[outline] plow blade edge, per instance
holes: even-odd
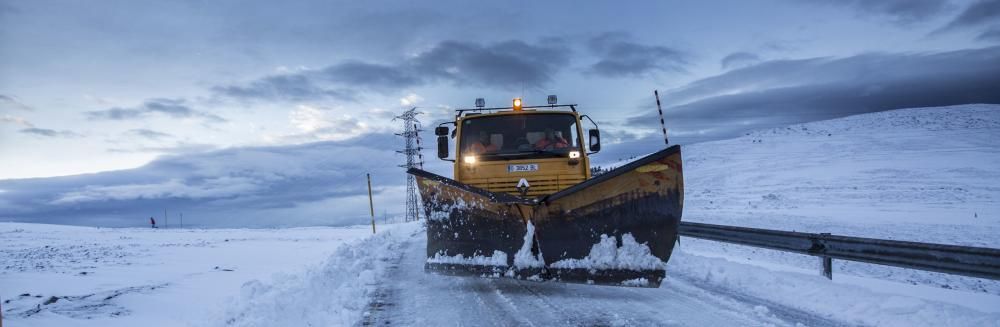
[[[427,253],[426,270],[447,274],[521,278],[540,280],[647,287],[658,287],[665,276],[665,267],[677,238],[683,200],[683,184],[679,146],[673,146],[556,193],[536,199],[527,199],[504,193],[494,193],[418,169],[409,169],[417,180],[427,221]]]

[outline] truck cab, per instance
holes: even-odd
[[[556,105],[529,107],[521,107],[519,99],[515,99],[514,106],[507,108],[473,109],[459,109],[454,122],[441,124],[455,124],[455,129],[451,136],[455,139],[454,180],[490,191],[507,193],[531,198],[551,194],[591,178],[589,155],[599,150],[599,132],[596,128],[589,131],[587,139],[590,143],[585,148],[581,118],[587,118],[576,112],[575,105]],[[442,126],[437,128],[439,157],[446,160],[449,155],[448,127]],[[587,148],[594,152],[587,153]]]

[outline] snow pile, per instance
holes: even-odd
[[[533,239],[535,228],[532,222],[529,221],[526,226],[527,230],[523,239],[523,243],[521,249],[515,254],[514,261],[514,266],[520,268],[538,268],[544,266],[544,261],[541,252],[536,256],[532,254],[531,247],[532,249]]]
[[[362,318],[362,313],[391,265],[401,257],[403,243],[419,224],[407,224],[409,228],[386,231],[361,241],[341,246],[322,266],[310,270],[303,274],[275,276],[271,282],[252,281],[244,284],[240,295],[226,316],[225,324],[233,326],[342,326],[353,325]]]
[[[554,268],[579,269],[610,269],[643,270],[664,269],[665,263],[651,254],[649,247],[645,244],[639,244],[629,232],[621,236],[622,246],[618,247],[615,238],[602,234],[601,239],[597,244],[593,245],[588,256],[582,259],[566,259],[555,262],[550,266]]]
[[[437,252],[433,257],[427,258],[427,263],[452,264],[473,265],[496,266],[507,266],[508,255],[502,251],[495,250],[491,256],[486,256],[478,255],[466,258],[464,255],[460,254],[453,256],[448,256],[445,252],[441,251]]]
[[[649,285],[649,280],[645,278],[635,278],[637,279],[632,279],[626,280],[621,282],[621,285],[625,286],[638,287],[644,287],[648,285]]]

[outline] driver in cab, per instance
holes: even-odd
[[[498,151],[498,146],[490,142],[489,134],[485,131],[480,131],[478,136],[478,140],[469,147],[468,151],[472,153],[479,154],[494,152]]]
[[[560,149],[569,147],[569,143],[563,138],[559,135],[556,134],[552,128],[546,128],[545,131],[544,137],[537,141],[534,145],[536,150],[545,150]]]

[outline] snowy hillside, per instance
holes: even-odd
[[[690,145],[684,148],[685,190],[684,221],[700,222],[806,232],[826,232],[845,235],[1000,248],[1000,105],[965,105],[961,106],[906,109],[875,113],[759,131],[734,139]],[[1000,284],[983,280],[840,261],[835,261],[835,276],[864,276],[1000,295]],[[682,246],[686,251],[767,265],[777,263],[809,269],[815,265],[815,258],[698,240],[685,240]]]
[[[684,220],[759,227],[819,231],[877,237],[983,246],[1000,247],[1000,179],[1000,105],[968,105],[964,106],[894,110],[754,132],[740,138],[691,145],[684,148],[686,188]]]

